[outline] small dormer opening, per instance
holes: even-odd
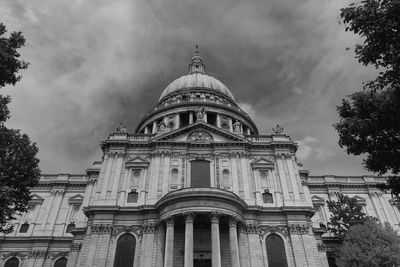
[[[189,112],[183,112],[179,114],[179,119],[180,123],[179,127],[184,127],[188,125],[189,123]]]
[[[217,126],[217,114],[213,112],[207,112],[207,122],[212,125]]]

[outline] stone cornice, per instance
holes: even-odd
[[[377,184],[384,183],[385,179],[384,177],[362,176],[340,176],[327,175],[323,176],[308,176],[307,183],[310,189],[311,190],[320,188],[323,189],[335,189],[340,191],[340,189],[354,189],[376,188]]]

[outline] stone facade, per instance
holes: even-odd
[[[0,266],[6,266],[7,261],[16,258],[22,267],[63,266],[61,260],[67,259],[67,267],[120,266],[125,259],[132,266],[154,267],[233,266],[328,266],[324,240],[330,237],[323,230],[330,215],[324,201],[335,198],[338,192],[358,197],[366,213],[399,229],[400,215],[398,207],[391,205],[390,196],[381,193],[376,186],[383,178],[363,177],[308,176],[308,171],[302,170],[296,159],[297,144],[278,126],[268,135],[260,135],[252,119],[238,106],[229,90],[215,78],[205,75],[205,67],[197,50],[189,67],[189,74],[178,79],[169,85],[152,111],[143,117],[134,133],[129,133],[123,124],[101,144],[103,155],[102,160],[93,164],[84,175],[43,175],[37,187],[32,189],[31,210],[12,223],[15,227],[14,232],[0,238]],[[124,254],[122,239],[129,241],[131,246],[128,254]]]

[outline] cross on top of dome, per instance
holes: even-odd
[[[205,74],[205,66],[202,61],[202,59],[199,54],[199,48],[197,44],[193,58],[192,56],[191,64],[189,64],[189,74],[199,73],[204,74]]]

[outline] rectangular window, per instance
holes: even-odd
[[[210,187],[210,163],[209,161],[201,160],[193,160],[195,161],[191,161],[191,187]]]

